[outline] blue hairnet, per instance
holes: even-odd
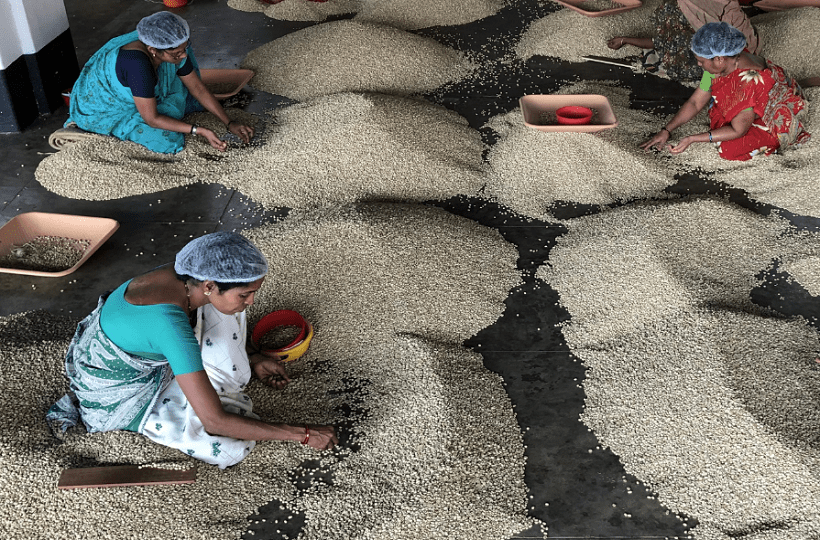
[[[188,24],[182,17],[167,11],[160,11],[144,18],[140,20],[137,25],[138,39],[146,45],[159,49],[173,49],[187,42],[190,36],[190,32]]]
[[[229,232],[216,232],[195,239],[184,246],[176,255],[174,269],[178,274],[190,276],[200,281],[213,281],[225,283],[249,283],[264,277],[268,271],[268,264],[263,254],[247,239],[240,234]]]
[[[691,41],[691,49],[695,55],[708,59],[718,56],[731,57],[736,55],[743,51],[746,46],[746,37],[741,31],[724,22],[715,22],[705,24],[696,32]]]

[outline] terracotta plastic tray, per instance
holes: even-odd
[[[788,9],[804,7],[820,7],[820,0],[761,0],[754,3],[754,7],[766,11],[780,11]]]
[[[591,9],[596,1],[601,3],[605,0],[553,0],[563,5],[568,8],[589,17],[607,16],[625,12],[641,6],[642,2],[639,0],[608,0],[614,7],[608,9],[596,10]]]
[[[238,93],[255,75],[254,71],[247,69],[200,69],[201,81],[212,91],[217,99],[225,99]]]
[[[0,272],[49,277],[60,277],[73,273],[118,229],[119,223],[115,220],[107,218],[36,212],[30,212],[17,215],[0,228],[0,257],[4,257],[9,254],[14,246],[24,244],[39,236],[57,236],[91,242],[81,258],[72,268],[57,272],[52,272],[0,267]]]
[[[618,125],[617,120],[607,97],[602,95],[592,94],[552,95],[544,95],[537,94],[522,96],[519,101],[523,116],[525,125],[532,128],[548,132],[581,132],[590,133],[612,128]],[[577,105],[591,108],[596,113],[593,117],[593,123],[582,125],[542,124],[538,123],[543,114],[552,113],[559,108],[567,105]]]

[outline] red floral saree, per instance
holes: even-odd
[[[710,128],[713,130],[728,124],[741,111],[751,108],[755,114],[755,120],[746,134],[736,139],[717,143],[721,157],[728,160],[747,160],[758,154],[768,155],[779,149],[792,145],[799,145],[808,141],[811,135],[805,131],[806,104],[799,85],[778,66],[766,60],[766,68],[759,70],[752,69],[736,70],[728,75],[714,79],[710,90],[713,100],[710,109]]]

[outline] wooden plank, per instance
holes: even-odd
[[[62,489],[110,487],[172,484],[185,484],[195,482],[197,471],[196,467],[185,470],[165,469],[146,467],[141,468],[137,465],[123,465],[121,466],[111,466],[65,469],[61,474],[57,487]]]

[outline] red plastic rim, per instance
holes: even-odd
[[[560,124],[575,125],[588,124],[591,120],[593,113],[592,109],[581,106],[565,106],[555,110],[557,119]]]
[[[309,329],[309,324],[298,312],[291,310],[277,310],[266,315],[256,324],[252,331],[251,338],[253,345],[258,348],[263,337],[274,328],[284,326],[294,326],[300,329],[298,336],[289,344],[278,349],[266,350],[266,352],[280,352],[296,346],[305,339]]]

